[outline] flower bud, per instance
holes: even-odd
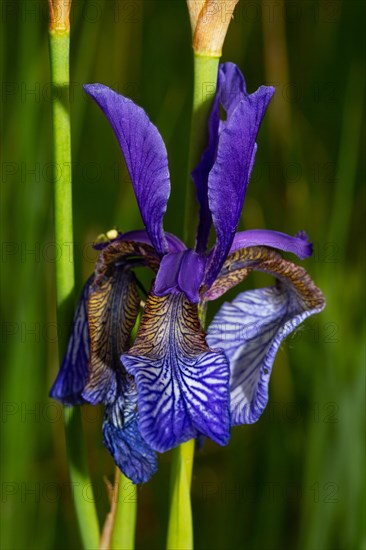
[[[50,16],[49,23],[49,27],[51,31],[61,32],[65,32],[69,31],[70,27],[70,22],[69,18],[71,6],[71,0],[49,0],[49,12]]]
[[[196,54],[212,57],[220,57],[222,48],[227,31],[233,12],[238,0],[187,0],[188,7],[192,30],[193,40],[193,49]]]

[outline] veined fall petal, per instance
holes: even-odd
[[[273,275],[278,279],[276,286],[247,291],[240,294],[230,303],[225,303],[221,308],[209,326],[207,340],[210,346],[223,349],[230,363],[230,374],[231,412],[233,425],[255,422],[263,412],[268,400],[268,386],[275,356],[284,338],[290,334],[306,318],[321,311],[326,306],[324,297],[303,268],[285,260],[276,252],[259,247],[256,262],[248,270],[259,270]],[[236,265],[238,270],[245,269],[245,259],[242,268],[236,254]],[[233,273],[227,273],[227,284]],[[245,253],[256,249],[248,249],[240,252]]]
[[[144,438],[155,450],[163,452],[202,433],[220,444],[227,444],[229,437],[229,397],[228,388],[229,376],[228,363],[224,353],[215,351],[209,348],[199,321],[197,305],[189,302],[181,292],[180,294],[161,297],[150,294],[146,304],[136,340],[129,352],[121,357],[126,370],[135,377],[137,386],[140,431]]]
[[[66,353],[55,381],[50,391],[50,397],[58,400],[66,405],[73,405],[86,402],[81,395],[84,388],[88,374],[89,352],[89,334],[87,314],[87,303],[93,276],[91,276],[85,285],[81,294],[77,308],[75,313],[71,332]]]
[[[105,406],[105,416],[103,424],[103,432],[104,442],[120,469],[134,483],[146,482],[156,470],[156,455],[142,437],[138,425],[136,386],[133,378],[125,370],[120,360],[120,354],[128,348],[131,331],[136,321],[140,303],[135,277],[131,270],[131,263],[123,256],[109,255],[107,251],[103,257],[111,260],[105,265],[105,270],[99,269],[98,278],[94,274],[85,286],[75,316],[73,329],[64,361],[50,395],[67,404],[72,404],[89,402],[95,404],[102,402]],[[115,251],[115,241],[105,245],[100,255],[110,246]],[[139,245],[134,245],[133,249],[139,251]],[[127,244],[127,250],[131,252],[131,246]],[[113,262],[110,257],[118,260]]]
[[[88,301],[88,319],[90,343],[90,351],[88,377],[82,395],[85,400],[93,404],[102,402],[106,404],[115,402],[117,394],[117,380],[127,376],[120,361],[120,356],[128,347],[130,335],[138,315],[140,303],[135,277],[126,263],[115,267],[113,273],[98,286],[94,286]]]
[[[103,427],[104,444],[112,455],[117,465],[127,478],[128,477],[134,484],[147,482],[157,469],[157,461],[156,454],[143,439],[138,426],[137,399],[136,387],[132,377],[128,375],[128,381],[123,390],[118,392],[118,396],[114,402],[106,406]]]

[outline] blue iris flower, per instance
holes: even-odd
[[[170,182],[166,149],[158,131],[141,108],[102,84],[85,85],[85,89],[103,111],[113,128],[125,159],[146,231],[133,231],[122,234],[97,246],[100,250],[94,272],[85,286],[77,309],[66,355],[50,395],[66,404],[88,403],[105,405],[104,442],[122,471],[135,483],[146,482],[157,468],[155,451],[164,452],[190,439],[203,435],[222,445],[228,444],[231,426],[256,422],[268,402],[268,386],[275,355],[281,343],[305,318],[322,310],[325,305],[324,297],[303,268],[283,258],[279,251],[289,252],[303,259],[312,254],[312,245],[303,231],[293,237],[276,231],[262,230],[236,232],[256,152],[256,139],[263,116],[274,92],[273,87],[261,86],[254,94],[247,94],[244,77],[233,63],[225,63],[219,69],[217,90],[210,116],[208,145],[199,164],[192,174],[200,207],[200,217],[195,249],[188,248],[176,237],[164,231],[163,220],[170,192]],[[245,279],[254,269],[276,277],[275,286],[242,292],[230,303],[224,303],[205,333],[200,322],[199,309]],[[131,346],[130,337],[141,307],[135,269],[141,265],[150,267],[156,275],[144,306],[136,338]],[[212,226],[217,237],[213,248],[207,247]],[[226,111],[226,120],[220,120],[220,108]]]

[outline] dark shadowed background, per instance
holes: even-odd
[[[328,305],[324,313],[307,321],[284,345],[277,356],[270,387],[270,403],[258,424],[234,429],[229,447],[223,448],[209,442],[196,455],[192,488],[196,549],[280,550],[284,547],[305,550],[358,550],[366,546],[362,525],[365,480],[363,303],[362,251],[365,235],[363,226],[365,197],[361,158],[361,122],[364,85],[363,62],[364,6],[362,1],[240,1],[224,47],[223,60],[236,62],[244,73],[250,93],[263,83],[276,85],[276,93],[259,134],[257,161],[250,183],[240,228],[269,228],[293,234],[305,228],[315,244],[315,255],[303,263],[327,297]],[[47,395],[58,368],[54,273],[55,255],[68,253],[69,243],[56,246],[53,241],[51,92],[48,53],[46,0],[2,1],[3,49],[1,196],[2,216],[2,386],[2,511],[1,549],[49,549],[80,548],[67,471],[61,407]],[[164,227],[182,236],[192,79],[191,40],[187,11],[184,0],[75,0],[72,7],[71,82],[76,269],[78,292],[93,268],[95,256],[90,244],[98,234],[116,226],[123,231],[143,227],[114,133],[97,107],[82,91],[82,83],[103,82],[142,105],[163,134],[168,150],[173,188]],[[159,471],[149,483],[139,488],[137,549],[159,549],[165,546],[171,457],[169,452],[159,457]],[[100,519],[104,519],[108,506],[103,476],[113,477],[113,462],[103,446],[101,432],[102,410],[89,407],[83,413],[88,439],[90,463]],[[262,282],[254,277],[244,284],[251,287]],[[84,488],[85,498],[91,498],[88,486]]]

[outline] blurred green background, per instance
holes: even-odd
[[[196,549],[224,549],[277,550],[287,548],[310,550],[358,550],[366,547],[362,523],[365,511],[364,364],[362,300],[364,296],[363,259],[365,202],[361,156],[362,131],[364,4],[360,1],[240,1],[224,47],[223,59],[237,63],[244,73],[251,93],[261,84],[274,84],[277,91],[261,129],[256,165],[249,188],[240,227],[245,228],[272,228],[292,234],[305,228],[315,244],[315,255],[304,264],[329,301],[325,312],[309,321],[288,341],[278,355],[271,381],[269,405],[257,425],[234,428],[230,445],[224,449],[208,442],[196,457],[192,484]],[[46,0],[2,1],[2,157],[1,161],[2,279],[2,414],[1,549],[80,549],[67,471],[61,407],[46,396],[57,371],[54,269],[55,254],[68,253],[68,243],[56,247],[53,241],[52,210],[52,136]],[[188,16],[184,0],[74,0],[72,11],[71,69],[75,240],[78,291],[92,270],[95,256],[90,244],[98,234],[116,226],[122,230],[143,227],[114,134],[98,108],[82,93],[82,83],[98,81],[111,86],[143,106],[162,133],[169,153],[173,189],[164,227],[181,236],[182,232],[192,80],[191,40]],[[139,488],[137,549],[164,548],[167,523],[170,459],[169,453],[159,457],[159,471],[149,483]],[[113,462],[101,443],[101,409],[85,408],[83,412],[98,511],[102,522],[109,508],[102,476],[113,477]]]

